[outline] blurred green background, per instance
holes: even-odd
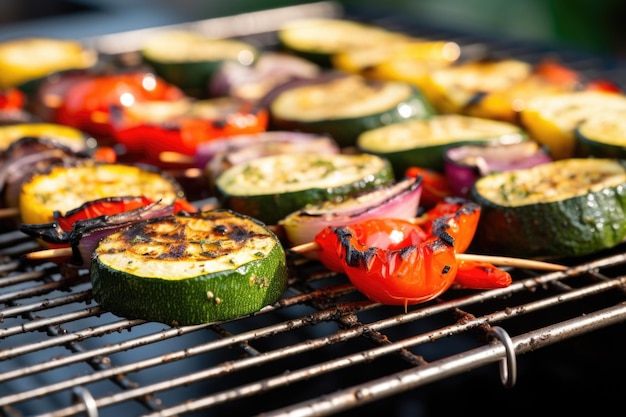
[[[584,49],[589,51],[614,55],[626,56],[626,1],[622,0],[421,0],[340,0],[336,2],[348,7],[361,8],[380,12],[381,14],[394,13],[400,14],[405,18],[415,17],[445,27],[496,36],[501,36]],[[284,0],[267,0],[262,2],[247,0],[235,0],[216,2],[209,2],[198,0],[178,0],[176,4],[191,10],[203,4],[207,8],[211,8],[213,14],[228,14],[235,10],[254,10],[304,3]],[[167,4],[168,0],[162,0],[160,4]]]
[[[368,9],[381,15],[401,14],[403,18],[424,20],[444,28],[502,37],[547,43],[559,46],[569,46],[589,51],[626,58],[626,1],[622,0],[379,0],[339,0],[335,2],[350,8]],[[37,34],[72,37],[79,36],[92,36],[147,27],[164,25],[230,15],[244,12],[309,3],[285,0],[131,0],[0,0],[0,38]]]

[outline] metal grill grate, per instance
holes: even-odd
[[[0,404],[6,415],[94,416],[114,415],[122,410],[124,415],[179,415],[207,409],[219,415],[239,409],[244,401],[251,414],[280,415],[329,415],[505,359],[507,346],[492,335],[493,326],[506,330],[515,356],[626,320],[625,276],[614,273],[626,260],[626,255],[617,252],[576,266],[565,272],[542,274],[514,269],[515,283],[506,289],[482,292],[450,291],[436,301],[406,310],[373,304],[354,291],[342,276],[326,272],[314,262],[292,267],[291,285],[281,302],[252,316],[229,322],[175,328],[139,320],[127,320],[111,315],[92,302],[88,277],[83,271],[70,277],[56,265],[20,266],[13,261],[15,253],[4,261],[0,281],[2,309],[0,384],[3,388]]]
[[[88,273],[49,263],[38,265],[20,263],[20,256],[39,247],[36,242],[17,231],[0,234],[0,414],[8,416],[152,416],[213,415],[316,416],[377,410],[360,407],[366,404],[385,404],[391,414],[398,411],[383,400],[427,386],[454,379],[483,368],[493,380],[506,386],[514,385],[518,356],[626,321],[626,303],[623,246],[589,259],[572,260],[568,272],[546,273],[518,269],[510,270],[516,282],[508,288],[483,292],[451,290],[435,301],[405,309],[374,304],[362,297],[342,275],[329,273],[316,263],[296,258],[290,259],[290,287],[278,304],[265,308],[257,314],[227,322],[173,328],[162,324],[119,318],[103,310],[92,301]],[[492,44],[490,50],[536,59],[538,52],[528,48],[514,49]],[[586,69],[612,69],[591,58],[572,63],[589,65]],[[321,3],[321,14],[338,12],[332,4]],[[464,45],[487,45],[466,37]],[[431,37],[450,37],[449,33],[431,33]]]

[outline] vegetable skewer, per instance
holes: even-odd
[[[455,257],[459,260],[466,260],[491,263],[495,265],[550,271],[563,271],[569,268],[564,265],[549,262],[513,257],[497,256],[478,254],[458,253]],[[34,261],[65,257],[71,256],[72,252],[71,248],[67,247],[65,248],[46,249],[25,254],[26,259]],[[315,242],[311,242],[289,248],[290,251],[300,254],[317,250],[321,247]]]
[[[457,253],[455,257],[459,260],[465,260],[481,262],[488,262],[496,265],[550,271],[563,271],[569,268],[564,265],[548,262],[522,258],[477,254]],[[292,247],[288,250],[300,254],[315,251],[321,249],[320,245],[315,242],[310,242]],[[46,256],[42,253],[38,256],[36,252],[31,254],[33,258],[39,256]],[[51,250],[49,250],[50,254],[55,253]],[[39,251],[46,252],[48,251]]]
[[[462,259],[474,236],[480,214],[480,206],[468,200],[457,198],[443,201],[425,214],[421,226],[407,219],[375,218],[343,226],[327,226],[317,233],[312,244],[292,247],[291,251],[300,252],[315,250],[318,258],[329,270],[344,273],[354,286],[369,299],[383,304],[407,306],[432,300],[451,288],[490,289],[507,287],[513,281],[510,273],[495,266],[490,259],[475,257]]]

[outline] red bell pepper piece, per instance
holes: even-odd
[[[481,209],[477,203],[458,197],[449,197],[441,200],[431,209],[424,214],[418,221],[421,227],[425,229],[428,234],[435,235],[439,235],[444,232],[448,233],[454,240],[454,245],[456,253],[461,253],[465,252],[471,243],[478,225]]]
[[[179,100],[185,97],[184,93],[177,87],[166,82],[150,73],[138,72],[110,75],[96,75],[78,80],[66,89],[56,114],[56,122],[74,127],[97,136],[112,135],[114,131],[112,111],[121,107],[129,106],[137,102],[148,101],[168,101]]]
[[[573,85],[580,82],[580,74],[576,71],[556,61],[549,59],[547,59],[537,64],[535,68],[535,73],[539,75],[551,83],[565,85]]]
[[[254,134],[266,131],[269,123],[269,115],[267,109],[255,106],[249,102],[237,99],[222,98],[213,100],[206,100],[201,104],[204,108],[204,114],[198,115],[192,113],[177,116],[171,120],[165,120],[161,123],[157,123],[139,120],[122,113],[122,119],[116,127],[115,138],[131,152],[141,154],[146,158],[146,162],[159,166],[167,165],[160,156],[165,152],[171,152],[188,156],[195,156],[198,145],[217,139],[237,135]],[[184,161],[183,165],[194,166],[193,162]]]
[[[434,207],[440,200],[454,195],[452,190],[445,175],[436,171],[424,168],[413,166],[415,167],[409,167],[405,172],[405,176],[412,177],[422,176],[422,195],[420,201],[422,206],[428,209]]]
[[[24,107],[26,98],[24,93],[20,90],[16,88],[8,88],[10,89],[0,90],[0,111],[13,111],[22,110]]]
[[[512,277],[508,272],[498,268],[491,264],[486,262],[460,260],[454,283],[454,287],[458,288],[477,289],[491,289],[508,287],[512,282]]]
[[[153,200],[143,196],[117,196],[113,197],[106,197],[90,201],[85,203],[80,206],[69,211],[64,214],[57,212],[54,213],[54,220],[63,231],[70,231],[75,222],[79,220],[83,220],[105,215],[111,215],[129,211],[152,204]],[[181,211],[196,212],[198,209],[185,199],[178,199],[174,204],[174,213]]]
[[[354,286],[371,300],[390,305],[408,305],[428,301],[440,295],[453,285],[474,289],[497,288],[509,285],[511,281],[510,274],[486,262],[459,261],[455,255],[466,250],[475,232],[480,212],[478,204],[460,199],[442,203],[429,214],[426,229],[409,220],[399,219],[372,219],[346,226],[324,228],[315,237],[320,261],[330,270],[345,273]]]
[[[419,227],[406,220],[396,219],[373,219],[348,226],[326,228],[316,235],[315,241],[320,247],[319,258],[330,270],[339,270],[345,274],[356,288],[371,300],[390,305],[409,305],[431,300],[447,290],[453,284],[458,266],[453,247],[439,237],[429,236]]]

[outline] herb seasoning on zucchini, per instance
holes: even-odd
[[[207,97],[211,79],[223,63],[229,61],[234,61],[244,65],[252,65],[258,57],[259,53],[258,49],[253,45],[236,39],[224,38],[212,38],[192,31],[176,30],[169,30],[151,36],[142,47],[141,52],[144,61],[154,68],[155,72],[164,79],[196,97]]]
[[[82,131],[69,126],[53,123],[36,123],[24,123],[4,125],[0,126],[0,152],[4,152],[9,148],[11,144],[24,137],[33,137],[47,139],[64,145],[76,152],[91,152],[95,150],[97,143],[95,139]]]
[[[329,76],[319,77],[314,80],[300,81],[290,85],[285,85],[270,101],[270,124],[277,130],[291,130],[330,135],[342,147],[354,146],[358,135],[364,131],[410,119],[422,119],[431,116],[436,112],[417,88],[408,83],[382,80],[370,80],[357,75],[348,75],[332,74]]]
[[[368,48],[378,45],[388,45],[397,41],[410,39],[407,35],[397,32],[390,31],[384,28],[371,24],[343,19],[323,18],[304,18],[291,21],[279,28],[278,37],[281,48],[325,67],[331,67],[333,54],[356,48]]]
[[[104,238],[93,253],[90,271],[94,298],[105,309],[121,317],[160,322],[172,325],[188,325],[232,319],[253,313],[277,301],[287,288],[287,276],[286,256],[278,238],[260,222],[229,210],[219,209],[191,214],[172,215],[136,223]]]
[[[576,148],[576,139],[575,130],[578,125],[586,119],[600,115],[604,116],[613,115],[617,117],[626,117],[626,95],[596,91],[580,91],[576,92],[536,96],[528,101],[527,105],[520,113],[520,122],[530,136],[547,147],[553,159],[561,159],[575,156]]]
[[[582,122],[575,128],[576,144],[576,156],[585,157],[616,158],[626,159],[626,114],[616,114],[602,115],[598,114]]]
[[[220,175],[215,182],[217,192],[225,207],[250,216],[269,224],[275,224],[289,214],[298,210],[307,205],[354,195],[390,183],[394,180],[392,167],[386,159],[374,155],[362,154],[283,154],[258,158],[229,168]]]
[[[39,37],[30,37],[8,40],[0,43],[0,89],[17,87],[30,93],[35,91],[40,81],[48,75],[64,71],[90,68],[95,67],[98,61],[98,55],[96,51],[88,48],[80,42],[74,40]]]
[[[415,166],[443,172],[444,166],[443,156],[447,148],[461,144],[494,142],[501,143],[518,143],[527,139],[525,133],[516,125],[506,122],[452,114],[450,115],[436,115],[424,120],[410,120],[381,127],[363,132],[357,139],[357,147],[360,151],[378,155],[389,159],[392,164],[397,178],[401,178],[409,167]]]
[[[184,197],[182,186],[171,176],[151,166],[114,163],[100,163],[88,160],[73,166],[55,165],[46,170],[34,174],[22,184],[19,199],[19,209],[22,222],[26,224],[40,224],[53,222],[55,210],[63,214],[89,201],[104,197],[121,196],[143,196],[167,204]]]
[[[615,159],[587,158],[572,158],[547,163],[530,168],[490,174],[477,180],[472,190],[472,197],[483,207],[474,242],[479,250],[522,256],[544,256],[571,257],[587,255],[613,247],[622,242],[626,234],[626,167],[623,161]]]

